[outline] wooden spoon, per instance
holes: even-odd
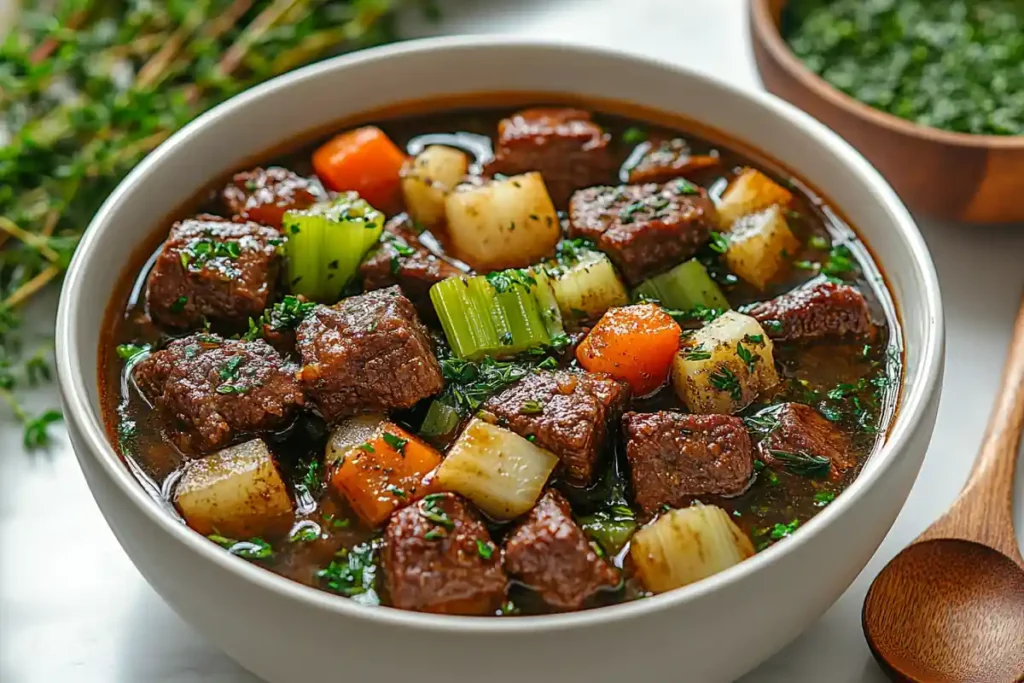
[[[970,478],[950,510],[897,556],[878,575],[868,591],[862,615],[864,632],[873,654],[893,680],[926,683],[1006,683],[1024,680],[1024,564],[1015,535],[1012,516],[1014,471],[1024,423],[1024,301],[1016,321],[998,399]]]

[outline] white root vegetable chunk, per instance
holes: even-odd
[[[204,458],[190,462],[176,488],[175,503],[189,526],[203,535],[217,534],[236,539],[247,539],[287,528],[292,510],[292,502],[267,446],[261,439],[251,441],[224,449]]]
[[[793,198],[793,194],[756,169],[746,168],[728,187],[722,196],[717,208],[719,223],[723,229],[728,230],[736,220],[743,216],[758,212],[777,204],[787,207]]]
[[[437,471],[436,480],[442,490],[458,493],[466,497],[491,516],[500,519],[511,519],[527,512],[534,506],[558,461],[556,456],[508,430],[474,418],[460,436]]]
[[[560,272],[553,281],[554,293],[563,317],[571,319],[578,317],[582,314],[589,319],[600,318],[609,308],[628,305],[629,297],[611,262],[605,254],[598,252],[588,252],[574,265]]]
[[[779,380],[774,363],[772,342],[754,318],[732,311],[728,311],[696,332],[686,340],[673,362],[672,381],[677,394],[691,412],[703,414],[731,414],[743,409],[755,400],[758,394],[774,387]]]
[[[446,212],[450,242],[460,258],[480,272],[507,268],[528,266],[551,252],[560,237],[560,223],[540,173],[533,172],[490,182],[482,186],[462,188],[448,195],[446,202]]]
[[[351,449],[364,443],[372,441],[378,434],[386,418],[381,414],[367,414],[350,418],[341,423],[332,431],[325,450],[324,463],[329,466],[341,461]]]
[[[729,246],[725,254],[725,260],[730,269],[742,279],[762,289],[784,268],[787,262],[799,249],[801,245],[788,226],[783,208],[777,204],[756,213],[745,215],[735,221],[728,236]]]
[[[630,553],[639,577],[647,589],[655,593],[661,593],[690,584],[724,570],[752,556],[755,552],[751,541],[736,525],[725,511],[718,507],[697,504],[688,508],[672,510],[635,534],[632,539]]]
[[[454,148],[443,146],[429,146],[413,159],[407,163],[402,172],[401,187],[405,204],[410,215],[414,220],[428,227],[433,227],[443,222],[445,218],[445,201],[448,195],[466,174],[469,166],[469,160],[466,154]]]

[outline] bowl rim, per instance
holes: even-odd
[[[917,123],[875,108],[845,93],[809,69],[790,49],[782,36],[780,26],[774,21],[770,7],[772,0],[750,0],[750,24],[753,28],[754,38],[762,44],[774,60],[802,85],[830,104],[892,132],[924,141],[971,149],[1024,151],[1024,135],[1009,135],[975,134],[950,131]]]
[[[319,612],[405,629],[457,633],[525,634],[601,626],[671,609],[738,582],[806,544],[864,496],[901,455],[907,443],[917,432],[941,377],[944,339],[943,313],[937,276],[921,233],[898,197],[877,171],[852,146],[803,111],[757,88],[745,90],[683,66],[622,51],[555,39],[539,39],[508,35],[438,37],[401,42],[335,57],[272,79],[216,106],[179,130],[136,166],[105,201],[88,226],[70,266],[60,297],[55,336],[58,382],[69,430],[78,436],[77,458],[92,460],[136,510],[194,554],[242,580]],[[96,354],[96,348],[80,349],[77,340],[77,321],[95,311],[96,301],[83,301],[81,282],[89,268],[101,232],[107,230],[129,188],[160,165],[185,140],[212,121],[226,117],[296,81],[319,78],[355,64],[413,58],[427,51],[510,50],[544,50],[586,58],[610,58],[631,63],[638,69],[656,67],[721,90],[780,116],[860,175],[886,209],[912,257],[909,266],[918,272],[925,293],[920,303],[927,323],[920,353],[922,374],[912,387],[904,382],[901,405],[885,442],[877,448],[858,477],[830,504],[783,544],[777,544],[720,573],[694,584],[641,600],[582,611],[506,619],[428,614],[366,605],[301,584],[254,565],[223,551],[171,516],[136,480],[109,442],[102,421],[92,419],[87,387],[96,382],[96,376],[82,374],[81,357]]]

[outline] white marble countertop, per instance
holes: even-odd
[[[47,453],[21,453],[21,430],[0,412],[0,583],[0,681],[7,683],[253,683],[257,680],[202,640],[161,601],[124,555],[93,502],[62,430]],[[948,321],[946,382],[933,443],[907,505],[875,557],[836,605],[796,642],[744,679],[747,683],[781,681],[879,682],[885,680],[871,658],[860,631],[860,609],[867,586],[882,566],[946,507],[962,485],[982,434],[999,376],[1015,308],[1024,287],[1024,226],[988,228],[921,223],[938,268]],[[692,66],[746,87],[759,87],[746,34],[744,0],[520,0],[505,2],[452,0],[444,25],[413,25],[413,32],[512,32],[614,46]],[[32,320],[44,333],[52,328],[52,300],[37,305]],[[1016,488],[1018,533],[1024,535],[1024,475],[1019,474]],[[35,396],[39,406],[56,404],[52,387]]]

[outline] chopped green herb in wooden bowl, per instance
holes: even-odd
[[[879,168],[911,209],[936,217],[982,223],[1024,221],[1024,205],[1014,197],[1024,171],[1024,35],[1024,0],[957,0],[942,3],[925,0],[752,0],[750,23],[755,58],[767,89],[805,110],[841,134]]]

